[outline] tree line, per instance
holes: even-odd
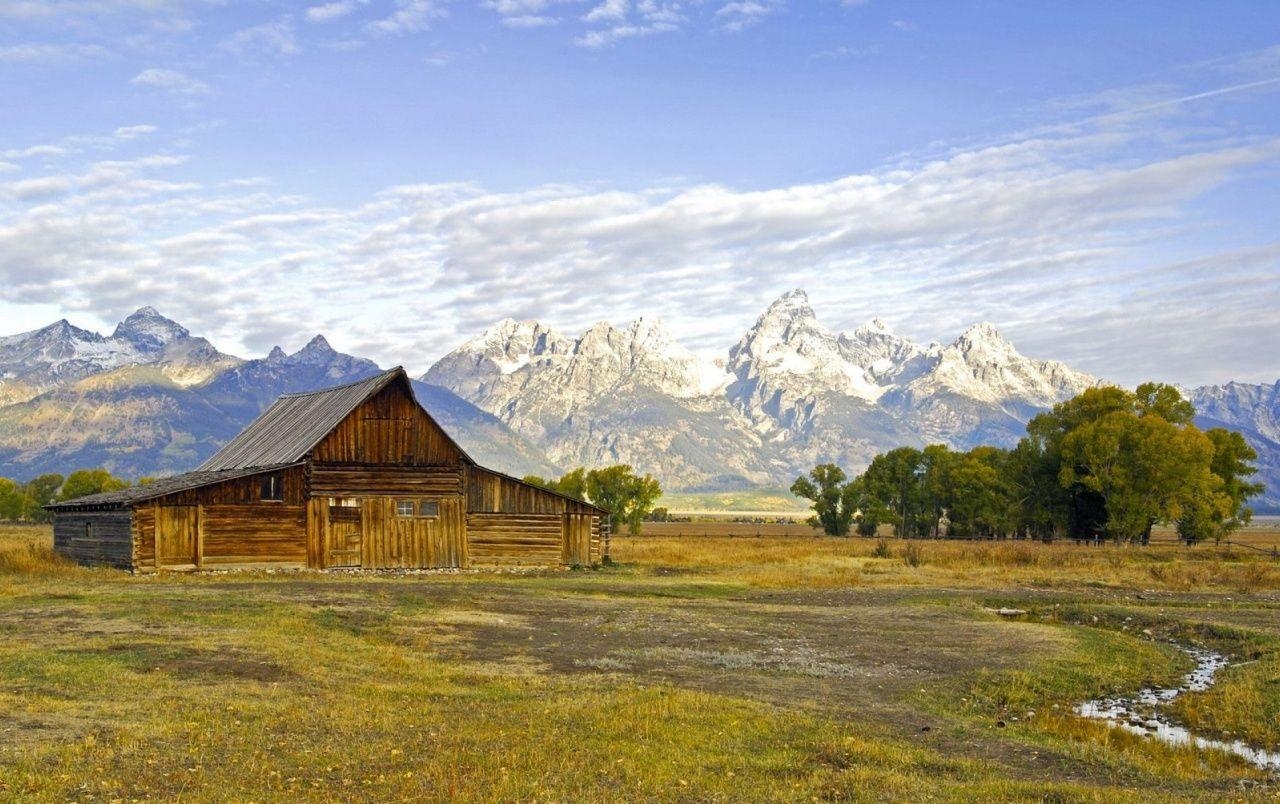
[[[620,464],[596,469],[577,468],[556,479],[547,479],[533,474],[522,478],[524,482],[593,504],[610,512],[610,524],[615,532],[624,522],[632,535],[639,534],[644,520],[651,512],[662,492],[659,482],[649,474],[638,476],[629,464]]]
[[[1011,450],[983,445],[962,453],[941,445],[901,447],[876,456],[864,472],[851,479],[836,464],[821,464],[794,482],[791,492],[813,502],[812,525],[832,535],[874,535],[881,524],[893,525],[899,534],[911,537],[999,538],[1004,537],[1103,539],[1146,544],[1155,523],[1173,523],[1180,538],[1190,543],[1222,538],[1251,519],[1247,500],[1264,489],[1252,480],[1257,454],[1238,432],[1220,428],[1202,430],[1193,425],[1194,408],[1174,386],[1147,382],[1132,391],[1110,386],[1091,388],[1030,420],[1025,436]]]
[[[104,468],[76,470],[65,476],[55,473],[42,474],[26,482],[20,482],[0,477],[0,520],[42,523],[52,521],[52,514],[43,509],[44,505],[98,493],[123,489],[131,485],[130,481],[114,476]],[[142,478],[139,483],[150,482],[151,478]]]

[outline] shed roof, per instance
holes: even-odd
[[[197,471],[217,471],[297,463],[304,459],[310,451],[364,401],[397,380],[403,382],[413,397],[412,389],[404,368],[397,367],[357,382],[318,391],[283,395],[247,427],[199,467]],[[455,443],[464,458],[467,454]]]
[[[149,483],[120,490],[89,495],[44,506],[51,510],[85,507],[122,507],[179,492],[201,487],[215,483],[269,472],[298,465],[296,463],[241,469],[214,471],[198,470],[178,475],[159,478]]]

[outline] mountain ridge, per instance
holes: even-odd
[[[718,359],[697,355],[682,346],[658,317],[644,316],[622,327],[599,321],[574,338],[538,321],[501,320],[440,358],[415,383],[415,390],[441,422],[477,460],[513,474],[553,474],[575,466],[627,462],[658,476],[670,490],[710,490],[784,484],[818,462],[836,462],[856,472],[876,454],[895,447],[941,442],[963,450],[984,443],[1008,446],[1023,434],[1027,418],[1101,381],[1057,361],[1024,357],[992,322],[974,323],[949,343],[915,343],[876,317],[848,331],[834,332],[819,321],[804,290],[797,288],[777,298]],[[0,474],[21,477],[93,464],[132,476],[183,471],[199,463],[283,393],[314,390],[364,378],[380,368],[371,360],[337,352],[320,333],[291,354],[276,346],[262,359],[230,356],[148,305],[125,317],[108,337],[62,320],[36,330],[0,338]],[[1259,452],[1264,506],[1280,509],[1280,420],[1280,386],[1234,382],[1186,390],[1203,425],[1239,428]]]

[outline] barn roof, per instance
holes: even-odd
[[[296,463],[301,460],[326,436],[363,402],[397,380],[404,383],[412,397],[412,389],[403,367],[397,367],[360,381],[319,391],[283,395],[245,429],[199,467],[197,471],[217,471]],[[454,443],[460,453],[470,461],[461,447]]]
[[[101,507],[116,508],[220,482],[286,468],[297,463],[243,469],[208,471],[198,470],[178,475],[159,478],[149,483],[120,490],[89,495],[43,506],[51,510],[82,507]]]

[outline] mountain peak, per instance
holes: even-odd
[[[813,317],[813,312],[806,292],[802,289],[797,288],[783,294],[772,302],[761,318],[777,318]]]
[[[145,353],[159,351],[172,342],[188,338],[190,334],[188,330],[160,313],[152,306],[143,306],[119,323],[111,337],[114,339],[126,341]]]
[[[277,345],[272,348],[267,356],[266,360],[278,360],[286,357],[287,356],[283,349]]]
[[[965,330],[961,335],[961,339],[976,340],[996,340],[1003,341],[1007,340],[1001,334],[995,325],[990,322],[984,321],[972,325]]]
[[[66,339],[91,340],[101,337],[89,331],[79,328],[69,322],[65,317],[55,322],[32,332],[17,336],[10,336],[16,338],[37,337],[41,339]]]
[[[330,353],[335,352],[325,337],[321,334],[317,334],[296,354],[311,353]]]

